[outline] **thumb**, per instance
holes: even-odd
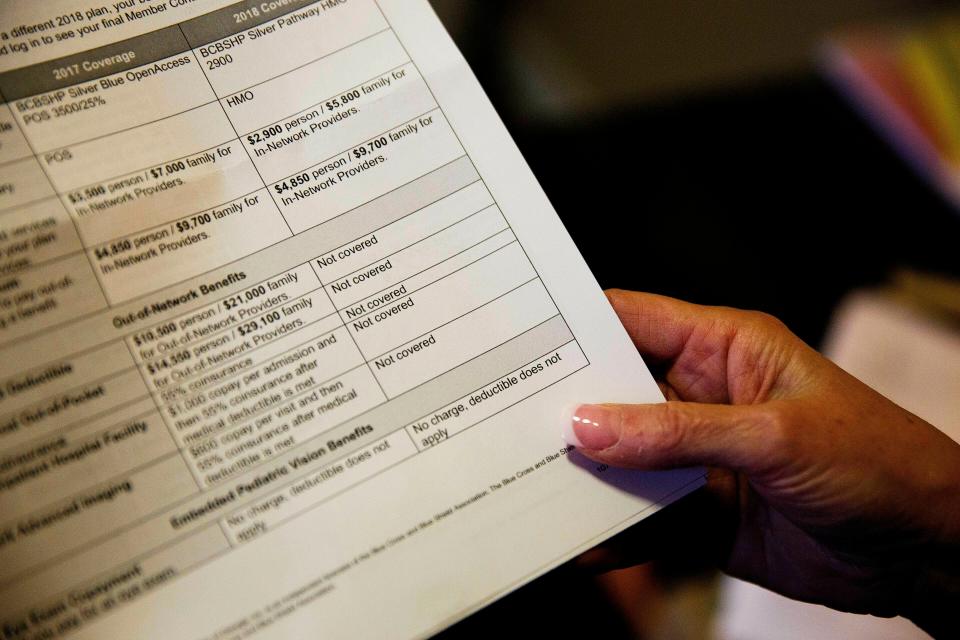
[[[727,405],[680,402],[633,405],[623,404],[581,405],[574,410],[564,432],[565,439],[590,458],[616,466],[644,469],[662,469],[687,466],[717,466],[751,474],[770,464],[774,446],[778,440],[778,424],[772,411],[764,405]]]

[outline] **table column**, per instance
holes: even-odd
[[[127,340],[142,373],[198,482],[205,488],[212,487],[283,454],[349,418],[386,400],[384,395],[309,265],[304,263],[188,313],[134,333]]]
[[[218,203],[238,196],[230,188],[249,187],[241,163],[229,163],[229,122],[203,105],[219,109],[204,78],[189,56],[180,29],[166,29],[110,46],[4,74],[0,82],[9,107],[1,124],[3,153],[10,155],[8,198],[0,198],[0,264],[3,274],[0,308],[10,311],[0,332],[0,537],[0,586],[6,588],[162,508],[200,491],[123,340],[110,340],[84,347],[73,344],[70,328],[108,306],[209,268],[234,251],[252,251],[251,243],[225,244],[221,254],[204,245],[224,227],[216,210],[207,214],[192,209],[205,204],[201,191]],[[246,197],[237,206],[227,203],[224,215],[234,222],[257,205]],[[16,340],[30,333],[35,347],[25,354],[16,348]],[[212,175],[226,175],[221,191],[209,188]],[[275,208],[271,210],[284,235],[290,234]],[[119,61],[104,73],[101,60]],[[267,230],[256,241],[271,240]]]
[[[79,240],[75,226],[56,194],[40,161],[34,153],[9,105],[4,103],[0,105],[0,216],[0,344],[66,321],[77,315],[92,312],[106,307],[107,303]]]
[[[183,24],[183,29],[219,100],[292,231],[297,234],[329,220],[416,179],[464,155],[456,136],[441,116],[430,91],[372,0],[343,3],[313,3],[280,17],[258,16],[260,21],[237,34],[234,16],[229,12],[214,12]]]
[[[476,183],[414,214],[314,261],[319,274],[343,320],[388,396],[395,397],[505,342],[558,313],[503,216],[482,183]]]
[[[104,535],[103,522],[122,527],[148,512],[156,502],[169,505],[197,490],[122,340],[78,352],[55,338],[42,341],[27,359],[6,356],[18,338],[108,307],[71,217],[50,182],[49,165],[57,154],[36,155],[35,141],[22,134],[29,126],[23,117],[34,103],[28,98],[13,103],[16,118],[6,103],[0,107],[0,161],[4,169],[4,181],[0,189],[0,515],[0,585],[15,584],[18,577]]]

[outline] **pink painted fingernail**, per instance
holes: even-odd
[[[601,405],[586,405],[578,405],[574,410],[569,412],[569,419],[564,426],[564,439],[570,444],[576,447],[597,450],[607,449],[620,441],[621,421],[619,412]]]
[[[561,418],[561,438],[568,444],[578,448],[584,447],[574,431],[574,424],[573,420],[580,405],[570,405],[563,410]]]

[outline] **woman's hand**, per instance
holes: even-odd
[[[737,511],[728,539],[733,541],[722,562],[725,571],[791,597],[840,609],[884,616],[905,615],[936,635],[958,629],[943,607],[960,604],[957,595],[960,537],[960,446],[928,423],[902,409],[826,360],[773,318],[760,313],[694,305],[659,296],[615,290],[606,294],[637,348],[659,376],[668,403],[652,405],[583,405],[576,410],[570,438],[584,455],[607,464],[644,470],[699,465],[712,467],[708,488]]]

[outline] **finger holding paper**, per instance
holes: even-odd
[[[567,437],[586,456],[603,463],[640,469],[660,469],[699,464],[715,467],[709,486],[737,510],[731,546],[722,562],[725,570],[789,596],[846,610],[886,616],[903,614],[929,629],[938,629],[937,615],[930,612],[929,586],[943,577],[931,578],[929,561],[954,556],[960,540],[960,447],[937,429],[889,401],[827,361],[770,316],[729,309],[702,307],[647,294],[611,290],[607,296],[641,354],[663,366],[662,384],[673,401],[654,405],[584,405],[575,409]]]

